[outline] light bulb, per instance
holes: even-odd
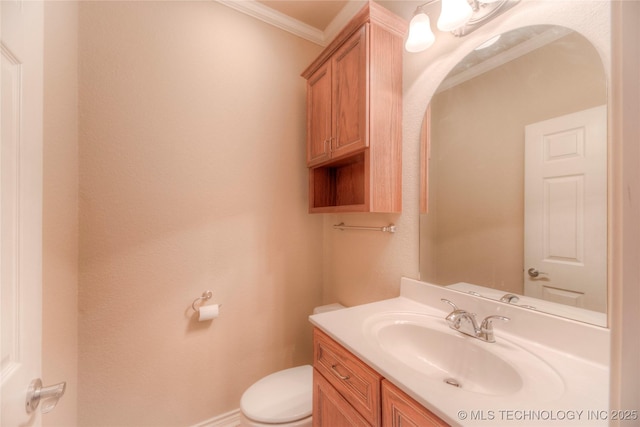
[[[430,47],[435,42],[435,36],[430,27],[430,18],[423,12],[418,13],[411,19],[409,27],[409,34],[405,44],[406,51],[414,53],[422,51]]]
[[[472,16],[473,11],[467,0],[442,0],[442,7],[440,16],[437,23],[438,29],[442,31],[452,31],[466,24]]]

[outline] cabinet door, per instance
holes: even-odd
[[[330,147],[332,115],[332,95],[331,60],[324,64],[307,80],[307,165],[311,166],[330,159]]]
[[[382,385],[382,427],[449,427],[449,425],[442,420],[395,386],[384,379]]]
[[[367,38],[370,24],[366,24],[348,40],[344,44],[332,57],[333,103],[333,113],[331,149],[333,159],[365,148],[368,144],[367,132],[368,128],[367,65],[368,59]]]
[[[358,426],[367,427],[371,426],[366,421],[332,386],[318,371],[314,369],[313,376],[313,414],[312,419],[313,427],[345,427]]]

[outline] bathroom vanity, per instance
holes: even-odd
[[[396,426],[400,425],[447,426],[517,425],[522,426],[608,426],[609,331],[605,328],[569,320],[409,279],[403,278],[400,297],[309,317],[314,327],[314,425]],[[478,314],[478,319],[493,316],[508,318],[509,322],[495,322],[494,343],[452,330],[446,319],[453,309],[441,299],[455,302],[459,309]]]
[[[352,425],[357,426],[387,426],[416,425],[424,427],[437,427],[449,425],[413,399],[316,327],[314,331],[314,381],[313,418],[314,426]]]
[[[403,39],[406,30],[406,21],[373,2],[368,2],[319,56],[301,75],[307,80],[307,165],[309,169],[309,213],[335,212],[401,212],[401,204],[402,49]]]

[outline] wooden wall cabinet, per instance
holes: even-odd
[[[376,3],[368,2],[302,75],[307,81],[307,165],[309,169],[309,212],[401,212],[402,62],[403,37],[406,31],[406,22]]]
[[[316,328],[314,332],[313,414],[313,427],[343,427],[350,426],[389,427],[411,426],[430,427],[448,427],[446,423],[380,375],[354,355]]]

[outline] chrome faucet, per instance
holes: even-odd
[[[507,317],[496,315],[491,315],[486,317],[479,326],[475,314],[458,308],[454,303],[449,300],[443,298],[442,301],[452,306],[453,311],[446,316],[445,318],[450,328],[483,341],[491,343],[495,342],[492,320],[496,319],[504,321],[508,321],[511,320]]]
[[[446,299],[441,299],[442,301],[447,303],[453,307],[453,311],[446,316],[445,318],[450,328],[461,332],[468,335],[476,337],[478,335],[479,329],[477,321],[474,313],[470,313],[465,310],[460,309],[452,302]]]

